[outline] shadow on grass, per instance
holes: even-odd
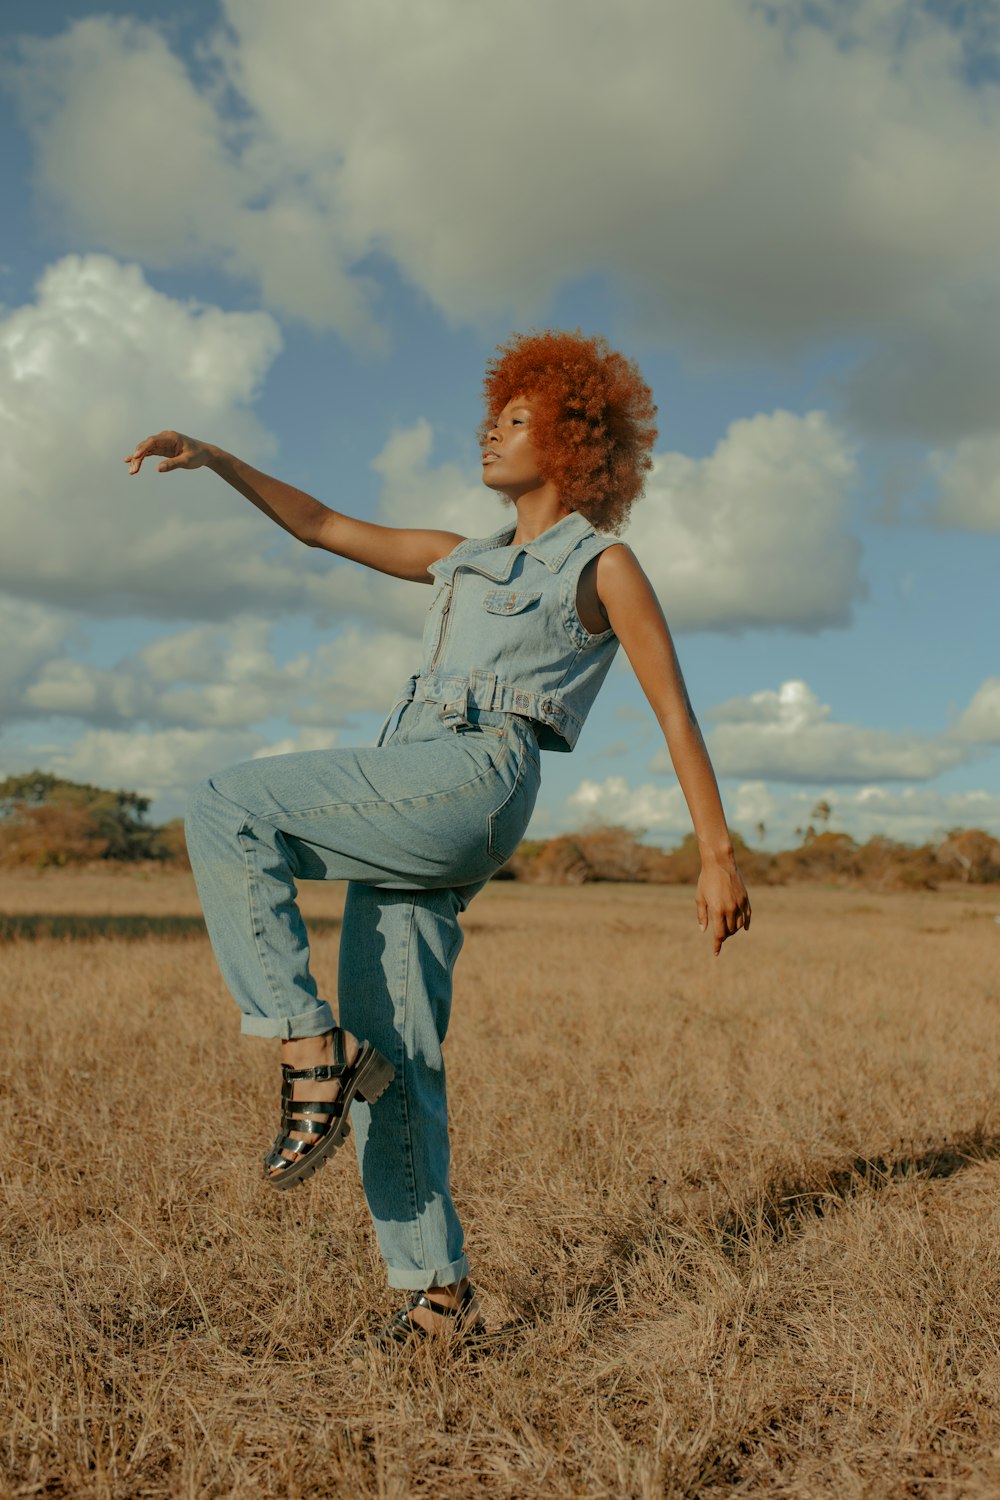
[[[732,1256],[766,1238],[777,1242],[804,1230],[810,1222],[823,1218],[858,1198],[862,1193],[881,1192],[894,1183],[908,1179],[928,1180],[947,1179],[968,1167],[1000,1157],[1000,1137],[976,1130],[922,1152],[898,1157],[856,1157],[844,1165],[817,1172],[811,1180],[788,1180],[774,1184],[751,1202],[729,1212],[716,1221],[715,1230],[724,1251]]]
[[[151,937],[181,938],[206,936],[205,924],[200,916],[171,915],[71,914],[8,914],[0,914],[0,944],[53,938],[71,940],[110,938],[121,940],[139,940]],[[314,934],[339,930],[342,920],[338,917],[313,917],[308,920],[309,931]]]

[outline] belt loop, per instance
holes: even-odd
[[[469,687],[466,681],[458,697],[445,703],[441,711],[441,721],[455,732],[462,727],[470,727],[470,722],[467,717],[468,709]]]

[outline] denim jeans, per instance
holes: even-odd
[[[538,749],[530,722],[515,716],[469,709],[469,720],[447,727],[436,704],[411,701],[378,747],[322,751],[247,761],[205,781],[192,796],[186,823],[188,846],[210,937],[224,978],[243,1014],[242,1031],[256,1036],[286,1038],[318,1035],[336,1024],[331,1005],[319,996],[310,971],[307,933],[295,900],[297,880],[347,879],[349,884],[341,934],[338,990],[340,1025],[376,1046],[396,1067],[395,1081],[374,1107],[355,1102],[352,1121],[364,1188],[392,1287],[413,1289],[452,1284],[467,1273],[462,1230],[451,1199],[445,1074],[441,1048],[450,1017],[453,968],[463,941],[457,917],[516,848],[527,825],[539,786]]]

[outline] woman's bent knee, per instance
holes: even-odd
[[[207,778],[195,787],[188,799],[185,811],[185,830],[190,834],[204,819],[209,818],[217,808],[220,800],[219,794],[211,778]]]
[[[208,778],[195,787],[188,800],[184,821],[185,834],[189,852],[194,854],[200,845],[213,842],[213,836],[223,832],[228,834],[235,815],[238,811],[234,804],[219,791],[214,778]]]

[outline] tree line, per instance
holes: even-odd
[[[159,825],[148,822],[150,799],[128,790],[113,791],[35,771],[0,782],[0,866],[45,869],[104,862],[188,867],[181,819]],[[917,846],[878,835],[861,844],[845,833],[828,829],[832,808],[825,799],[815,804],[808,827],[796,830],[797,846],[775,852],[761,848],[767,830],[758,823],[756,848],[734,834],[738,861],[749,884],[787,884],[808,881],[864,885],[884,889],[931,889],[947,883],[1000,884],[1000,841],[982,829],[952,829],[944,838]],[[499,876],[531,883],[570,885],[604,881],[674,884],[695,883],[701,864],[693,833],[672,851],[644,843],[641,831],[605,825],[544,840],[525,840]]]

